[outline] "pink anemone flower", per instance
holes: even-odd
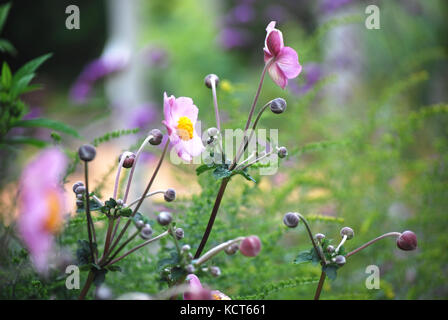
[[[228,296],[217,290],[212,291],[203,287],[198,277],[193,274],[188,274],[186,279],[189,285],[189,290],[184,293],[184,300],[232,300]]]
[[[265,64],[270,64],[267,66],[269,74],[275,83],[284,89],[288,83],[288,79],[292,79],[298,76],[302,70],[302,66],[299,64],[297,52],[293,49],[289,47],[285,47],[284,45],[282,32],[275,28],[276,22],[272,20],[266,28],[267,33],[265,41],[264,54],[264,58]]]
[[[45,273],[48,269],[48,263],[53,245],[54,236],[62,229],[66,211],[64,191],[60,183],[67,164],[67,160],[64,154],[58,148],[50,148],[41,152],[32,162],[27,165],[22,174],[20,182],[19,206],[20,210],[17,224],[19,233],[28,249],[33,263],[36,269],[40,273]]]
[[[193,99],[186,97],[182,97],[176,98],[173,96],[168,97],[165,91],[164,96],[164,115],[165,119],[161,122],[166,126],[171,144],[173,145],[179,157],[186,161],[191,161],[193,157],[200,155],[205,148],[204,147],[201,139],[195,129],[198,113],[198,108],[193,103]]]

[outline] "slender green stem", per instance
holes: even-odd
[[[398,232],[390,232],[385,234],[384,234],[376,238],[371,240],[358,248],[348,253],[347,253],[345,257],[347,258],[362,250],[367,247],[376,242],[384,238],[389,237],[398,237],[402,234]]]
[[[212,77],[211,80],[211,86],[213,98],[214,107],[215,111],[215,115],[217,127],[217,128],[220,132],[220,117],[219,113],[217,97],[216,88],[216,81],[215,77]]]
[[[216,198],[212,212],[210,216],[209,221],[201,241],[199,246],[195,254],[194,258],[197,259],[199,258],[205,246],[212,229],[220,204],[224,194],[225,190],[230,179],[228,178],[224,178],[221,183],[221,185]]]

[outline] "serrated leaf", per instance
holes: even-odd
[[[324,271],[330,280],[335,280],[337,276],[337,274],[338,266],[331,264],[329,264],[322,267],[322,271]]]
[[[48,59],[53,55],[49,53],[34,59],[28,62],[19,69],[18,69],[13,78],[14,83],[18,82],[21,78],[27,75],[34,73],[40,65],[41,65]]]
[[[61,122],[45,118],[35,118],[37,119],[22,120],[18,120],[11,125],[14,127],[37,128],[41,127],[50,129],[71,135],[77,138],[81,138],[77,131],[69,126]]]

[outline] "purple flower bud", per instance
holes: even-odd
[[[294,228],[297,227],[298,224],[300,219],[298,215],[297,214],[292,212],[287,212],[289,213],[286,213],[283,219],[283,223],[288,227],[290,228]]]
[[[132,153],[132,154],[126,156],[126,158],[123,163],[123,167],[126,168],[131,168],[133,166],[136,156],[136,155]],[[122,153],[119,157],[118,162],[121,162],[122,156],[123,155]]]
[[[286,110],[287,106],[287,105],[286,101],[282,98],[277,98],[271,101],[270,107],[271,111],[276,114],[280,114],[284,112]]]
[[[213,74],[209,74],[204,78],[204,82],[207,88],[212,88],[212,82],[214,79],[215,85],[215,87],[217,87],[219,82],[219,77],[217,75]]]
[[[83,144],[78,150],[78,154],[80,159],[87,162],[91,161],[95,158],[96,154],[96,150],[95,147],[89,144]]]
[[[332,253],[336,250],[335,249],[334,246],[330,245],[328,245],[326,249],[327,252]]]
[[[80,185],[82,186],[79,186],[75,189],[75,193],[78,194],[84,195],[83,194],[85,193],[86,189],[84,185]]]
[[[78,200],[83,200],[84,196],[83,193],[80,193],[76,194],[77,201]]]
[[[76,187],[83,186],[84,186],[84,183],[81,181],[77,181],[79,182],[74,183],[72,188],[73,192],[77,193],[76,192],[75,190],[78,188]]]
[[[397,247],[403,250],[408,251],[415,250],[417,247],[417,238],[414,232],[410,231],[404,231],[397,239]]]
[[[261,249],[261,242],[257,235],[251,235],[253,236],[246,237],[241,243],[239,248],[241,253],[246,256],[250,257],[254,257],[258,255]]]
[[[186,244],[183,246],[182,245],[181,251],[183,252],[187,252],[191,250],[191,249],[190,245]]]
[[[117,201],[116,199],[117,204],[119,207],[123,207],[124,203],[122,199],[118,199]]]
[[[207,129],[207,133],[209,137],[214,137],[218,135],[219,134],[219,130],[217,128],[213,127]]]
[[[185,270],[189,273],[193,273],[195,272],[195,268],[192,264],[188,264],[187,266],[186,264]]]
[[[153,231],[150,225],[148,224],[147,224],[141,229],[140,234],[141,238],[145,239],[146,240],[150,239],[151,235],[152,235]]]
[[[281,147],[279,148],[277,153],[279,158],[285,158],[288,154],[287,148],[285,147]]]
[[[150,135],[154,136],[150,139],[149,138],[149,143],[152,145],[159,145],[162,141],[163,137],[163,133],[158,129],[154,129],[150,131],[149,135]]]
[[[142,220],[138,220],[135,224],[138,229],[142,229],[145,225],[144,221]]]
[[[236,253],[239,249],[239,245],[236,243],[234,243],[225,248],[225,250],[224,250],[227,255],[232,255]]]
[[[212,276],[217,277],[221,275],[221,271],[219,267],[215,266],[211,266],[213,267],[210,267],[210,272]]]
[[[172,219],[172,215],[168,212],[160,212],[158,216],[157,215],[157,220],[160,225],[165,226],[171,223]]]
[[[339,255],[335,257],[335,261],[334,261],[337,265],[341,266],[345,265],[346,261],[346,258],[344,256],[340,255]]]
[[[174,201],[176,197],[176,193],[174,189],[170,188],[165,191],[164,196],[165,201],[170,202]]]
[[[322,241],[325,237],[325,235],[321,233],[317,233],[315,236],[315,237],[318,241]]]
[[[340,234],[342,238],[344,235],[347,236],[347,240],[349,240],[353,238],[354,237],[354,233],[353,229],[352,229],[349,227],[345,227],[341,229]]]
[[[184,230],[181,228],[177,228],[175,231],[175,235],[177,240],[182,240],[180,239],[184,238]]]

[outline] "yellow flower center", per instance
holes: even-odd
[[[191,121],[188,117],[184,116],[183,116],[179,118],[177,128],[177,133],[180,138],[185,141],[187,141],[193,138],[193,125]]]
[[[46,198],[48,214],[47,212],[47,218],[44,225],[44,229],[49,232],[53,234],[57,233],[61,229],[63,222],[61,215],[61,210],[62,210],[59,199],[57,194],[53,191],[54,192],[49,192]]]

